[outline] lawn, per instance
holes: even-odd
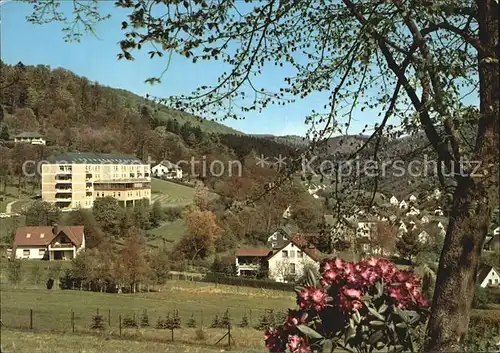
[[[185,206],[191,204],[193,201],[194,192],[194,188],[186,186],[163,180],[157,179],[152,178],[151,184],[152,194],[151,202],[159,201],[165,206]]]
[[[163,247],[164,244],[167,249],[172,248],[182,237],[185,233],[186,228],[185,223],[181,218],[172,222],[167,222],[163,223],[160,227],[154,229],[148,232],[150,235],[149,239],[148,244],[154,247]],[[165,244],[163,243],[163,239],[165,239]]]
[[[54,289],[50,291],[45,288],[24,282],[17,288],[10,286],[2,277],[1,300],[1,317],[4,327],[10,329],[28,329],[30,324],[30,310],[33,310],[33,329],[37,331],[72,332],[71,312],[74,312],[75,324],[75,332],[81,334],[89,334],[92,318],[98,310],[103,315],[105,322],[105,334],[117,334],[119,327],[119,316],[139,318],[146,309],[152,328],[122,329],[122,338],[141,339],[149,341],[170,341],[170,332],[154,328],[157,319],[177,310],[181,319],[182,328],[174,332],[175,340],[185,343],[198,344],[195,328],[186,328],[185,324],[190,318],[194,318],[198,327],[205,327],[206,344],[213,344],[224,335],[225,330],[208,328],[217,314],[220,318],[227,308],[234,326],[233,338],[239,348],[263,348],[263,333],[253,328],[238,328],[239,323],[246,314],[251,326],[256,326],[267,308],[285,312],[287,308],[295,307],[294,293],[232,286],[217,285],[210,283],[171,280],[159,292],[153,293],[121,294],[112,294]],[[27,272],[24,277],[31,276]]]
[[[163,206],[185,206],[191,204],[193,200],[195,188],[189,186],[183,185],[168,181],[154,178],[152,178],[151,183],[152,196],[151,199],[152,202],[159,201],[161,202]],[[209,193],[209,198],[214,198],[218,196],[213,193]]]
[[[161,353],[212,353],[221,352],[222,347],[199,345],[164,342],[152,342],[130,339],[122,339],[115,337],[92,335],[81,335],[77,336],[70,334],[60,334],[45,332],[36,332],[18,331],[7,329],[2,329],[1,346],[1,352],[10,353],[65,353],[69,352],[88,353],[136,353],[140,352]],[[237,353],[263,353],[268,351],[261,349],[243,349],[233,348],[229,351]]]

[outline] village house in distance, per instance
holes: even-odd
[[[57,224],[53,226],[19,227],[16,231],[13,243],[12,255],[18,259],[55,260],[73,260],[85,247],[85,243],[84,226],[58,226]]]
[[[159,178],[172,179],[182,179],[183,173],[182,174],[182,169],[177,165],[167,160],[163,160],[163,161],[153,167],[152,166],[151,172],[152,170],[152,175]]]
[[[16,144],[19,143],[25,143],[35,145],[46,145],[46,139],[41,134],[34,132],[24,132],[19,134],[14,137],[14,141]]]
[[[122,155],[87,153],[66,153],[59,156],[49,158],[49,164],[42,165],[42,200],[51,203],[62,209],[91,208],[95,199],[108,196],[116,198],[121,206],[132,206],[146,199],[149,204],[151,200],[151,186],[150,165],[135,157]]]
[[[268,248],[241,248],[236,250],[236,268],[237,276],[245,276],[258,277],[260,272],[263,276],[278,282],[293,282],[303,275],[308,265],[318,269],[319,265],[319,252],[312,246],[306,244],[293,237],[291,241],[285,241],[282,247],[273,250]]]

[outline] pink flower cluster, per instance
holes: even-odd
[[[270,328],[265,333],[265,344],[271,353],[284,353],[287,345],[289,350],[292,353],[311,353],[311,349],[308,343],[300,336],[293,334],[296,330],[296,326],[302,324],[306,324],[307,314],[299,310],[290,310],[284,324],[276,328]]]
[[[358,311],[363,305],[361,299],[363,295],[373,288],[374,283],[381,280],[384,285],[384,291],[398,303],[398,307],[405,308],[414,305],[421,307],[427,307],[429,304],[419,290],[420,284],[418,280],[411,272],[397,269],[389,260],[382,258],[370,258],[362,261],[355,264],[338,258],[334,258],[326,261],[322,264],[321,269],[322,276],[321,281],[322,286],[327,288],[335,285],[339,287],[337,297],[339,307],[345,311]]]
[[[314,287],[304,287],[298,296],[297,301],[300,308],[307,310],[312,309],[317,311],[321,311],[327,306],[328,296],[326,292],[323,289]]]
[[[310,341],[296,327],[301,324],[306,325],[310,322],[307,315],[311,314],[315,317],[326,315],[332,320],[331,314],[324,310],[329,306],[335,310],[335,306],[345,313],[363,309],[363,297],[368,294],[372,295],[381,289],[385,300],[402,309],[412,309],[420,307],[428,307],[429,303],[420,292],[420,282],[411,271],[399,270],[387,259],[379,258],[370,258],[357,263],[348,262],[338,258],[325,260],[321,267],[321,288],[306,286],[298,293],[297,298],[299,310],[290,310],[284,324],[276,328],[271,328],[265,332],[265,344],[271,353],[283,353],[287,350],[292,353],[311,353]]]

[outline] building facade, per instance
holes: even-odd
[[[25,143],[35,145],[46,145],[46,140],[41,134],[29,132],[24,132],[19,134],[14,137],[14,142],[17,143]]]
[[[55,226],[25,227],[21,227],[17,229],[14,238],[12,252],[17,259],[54,260],[73,260],[85,247],[84,226],[63,226],[53,225]]]
[[[173,179],[182,179],[183,174],[182,170],[179,166],[168,161],[165,160],[151,168],[151,171],[153,175],[160,178]]]
[[[136,157],[108,154],[84,153],[68,153],[49,159],[49,163],[42,165],[42,200],[53,204],[62,209],[92,208],[95,199],[110,196],[116,198],[121,205],[127,207],[146,200],[149,204],[151,200],[151,186],[150,165],[143,162]]]

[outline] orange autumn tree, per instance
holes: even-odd
[[[205,258],[206,256],[214,251],[215,243],[220,236],[220,229],[216,221],[216,215],[212,212],[207,210],[203,211],[196,207],[191,207],[184,212],[183,217],[187,228],[186,233],[179,245],[181,250],[193,260],[197,258]]]

